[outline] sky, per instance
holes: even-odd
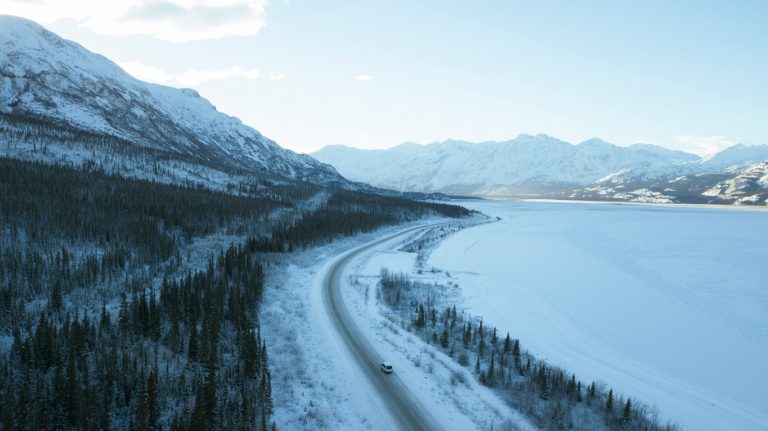
[[[136,77],[153,82],[196,89],[221,111],[236,116],[283,146],[299,152],[310,152],[332,143],[363,148],[386,148],[406,142],[428,143],[450,139],[474,141],[505,141],[523,133],[543,133],[574,143],[595,137],[620,145],[650,143],[706,155],[736,143],[768,144],[768,1],[597,1],[462,1],[440,0],[400,1],[214,0],[0,0],[0,13],[23,16],[114,61]]]

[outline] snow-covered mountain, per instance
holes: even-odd
[[[33,22],[12,16],[0,16],[0,130],[5,130],[5,140],[12,131],[15,137],[29,136],[31,130],[38,135],[47,135],[45,143],[41,137],[35,146],[57,144],[56,136],[62,136],[58,143],[68,145],[67,156],[77,153],[90,153],[103,162],[107,156],[98,156],[111,145],[111,152],[141,154],[146,158],[176,163],[171,168],[181,175],[197,175],[202,171],[208,172],[206,178],[226,181],[229,175],[245,175],[270,176],[324,183],[347,183],[332,167],[321,163],[309,156],[297,154],[283,148],[234,117],[221,113],[209,102],[192,89],[179,89],[147,83],[133,78],[107,58],[89,51],[77,44],[63,39]],[[5,153],[12,156],[35,158],[22,148],[12,153],[8,144]],[[77,140],[86,141],[91,144],[86,150],[75,148]]]
[[[544,135],[521,135],[511,141],[474,143],[459,141],[448,141],[426,145],[405,144],[386,150],[362,150],[339,146],[328,146],[313,154],[318,160],[331,164],[343,175],[353,180],[362,181],[378,186],[404,190],[480,195],[501,195],[539,193],[592,183],[606,176],[623,170],[643,172],[666,168],[672,165],[699,160],[697,156],[647,144],[619,147],[595,138],[575,145]]]
[[[519,196],[532,195],[557,198],[622,200],[647,202],[746,203],[763,203],[761,188],[754,186],[742,188],[743,194],[735,194],[731,186],[722,186],[723,192],[716,193],[714,187],[729,181],[745,184],[768,158],[768,145],[749,146],[738,144],[706,158],[649,144],[637,144],[627,147],[620,147],[598,139],[592,139],[575,145],[544,135],[522,135],[510,141],[474,143],[459,141],[448,141],[426,145],[408,143],[386,150],[363,150],[340,146],[328,146],[313,154],[317,158],[336,167],[341,174],[352,180],[366,182],[372,185],[402,190],[483,196]]]
[[[732,178],[719,182],[701,194],[703,195],[715,197],[719,199],[733,201],[740,204],[744,203],[755,204],[763,203],[768,204],[768,161],[763,161],[748,166],[737,171],[737,175]]]
[[[768,145],[760,145],[748,146],[741,144],[737,144],[727,148],[720,152],[710,156],[705,157],[698,161],[697,166],[699,173],[711,173],[720,172],[737,169],[763,161],[768,160]]]

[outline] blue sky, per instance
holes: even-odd
[[[284,146],[304,153],[332,143],[371,148],[390,147],[407,141],[426,143],[452,138],[474,141],[510,139],[521,133],[545,133],[573,143],[596,136],[619,145],[648,142],[705,154],[737,142],[768,144],[768,1],[391,1],[372,2],[227,0],[214,3],[197,0],[142,1],[116,0],[109,10],[94,10],[87,0],[73,0],[67,9],[35,9],[18,1],[0,0],[0,12],[21,14],[118,62],[140,77],[175,86],[192,86],[224,112],[237,116]]]

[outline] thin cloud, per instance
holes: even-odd
[[[675,137],[675,141],[680,144],[679,149],[694,153],[700,156],[705,156],[714,154],[724,149],[739,143],[743,143],[743,141],[739,139],[722,136],[692,136],[684,135]]]
[[[273,73],[275,72],[269,74],[269,80],[274,81],[280,81],[285,79],[286,77],[284,74],[280,73]]]
[[[189,69],[176,78],[175,81],[179,86],[196,86],[204,82],[222,80],[233,78],[243,78],[249,80],[256,80],[260,78],[260,73],[258,69],[245,69],[238,67],[230,67],[232,68],[214,70],[206,69]]]
[[[173,79],[172,75],[162,70],[155,67],[138,62],[126,61],[118,61],[117,64],[124,70],[135,78],[146,81],[159,84],[169,84]]]
[[[357,75],[355,78],[355,80],[363,82],[368,81],[370,81],[374,79],[374,76],[365,74],[361,75]]]
[[[39,0],[34,2],[11,2],[4,6],[4,13],[25,17],[44,24],[63,19],[72,19],[78,21],[81,26],[89,29],[98,34],[118,36],[147,35],[175,43],[181,43],[194,40],[216,39],[231,36],[246,36],[255,34],[265,25],[267,0],[127,0],[116,0],[97,2],[90,0]]]
[[[180,87],[194,87],[206,82],[238,78],[250,80],[258,80],[262,75],[258,69],[247,69],[239,67],[232,67],[220,69],[188,69],[180,74],[174,75],[152,66],[138,62],[126,61],[118,61],[117,64],[131,75],[138,79],[150,82]]]

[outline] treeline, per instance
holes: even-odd
[[[469,215],[469,210],[461,206],[423,202],[399,198],[345,191],[335,191],[325,204],[315,211],[302,217],[297,221],[289,221],[277,224],[273,229],[271,237],[262,241],[256,248],[266,251],[290,251],[297,247],[305,247],[325,243],[341,236],[348,236],[371,231],[381,226],[408,222],[432,214],[456,218]]]
[[[274,208],[290,206],[289,202],[277,199],[268,193],[248,197],[231,195],[200,188],[180,187],[137,180],[124,179],[86,166],[79,169],[6,159],[0,159],[0,194],[3,198],[3,204],[0,208],[0,226],[9,227],[12,241],[18,239],[21,230],[31,242],[59,239],[107,245],[114,242],[123,244],[146,256],[147,261],[161,261],[170,257],[174,241],[212,233],[224,227],[243,228],[264,220]]]
[[[228,429],[263,430],[273,427],[269,352],[260,335],[258,315],[263,289],[262,252],[284,252],[432,214],[458,216],[467,211],[456,207],[324,189],[311,184],[278,182],[260,179],[235,187],[230,194],[194,187],[180,187],[110,175],[91,165],[75,168],[0,158],[0,429],[158,429],[191,430]],[[230,235],[236,242],[224,251],[210,250],[208,263],[190,260],[190,249],[201,251],[197,241],[218,234]]]
[[[243,188],[244,195],[232,195],[200,188],[181,187],[119,177],[86,166],[79,169],[6,159],[0,159],[0,284],[0,309],[0,330],[4,329],[18,305],[8,296],[10,291],[25,301],[45,295],[48,289],[57,286],[65,295],[74,289],[113,283],[123,271],[139,268],[164,266],[169,272],[181,263],[183,246],[194,238],[221,232],[251,238],[247,241],[250,252],[282,252],[326,242],[339,237],[369,231],[381,226],[417,219],[430,212],[454,217],[466,214],[467,210],[456,206],[426,203],[345,191],[334,191],[318,209],[302,210],[297,205],[324,191],[317,186],[304,183],[289,184],[260,181]]]
[[[442,350],[472,372],[482,384],[494,388],[517,410],[525,414],[540,428],[548,430],[585,430],[605,429],[612,430],[673,431],[678,429],[674,424],[659,424],[655,412],[636,400],[615,395],[612,389],[594,382],[583,382],[573,374],[538,359],[521,347],[519,340],[499,333],[496,328],[485,326],[481,319],[457,311],[455,306],[438,306],[434,297],[424,294],[436,292],[435,286],[414,281],[404,274],[394,274],[384,270],[381,275],[382,299],[405,319],[406,328]]]
[[[233,174],[246,174],[243,170],[213,161],[205,154],[195,153],[186,153],[162,150],[151,146],[141,146],[117,136],[85,130],[64,123],[57,119],[37,116],[33,114],[11,113],[0,113],[0,142],[4,141],[7,150],[14,150],[21,146],[32,146],[33,151],[49,156],[56,146],[69,151],[76,150],[84,150],[90,153],[94,162],[98,159],[121,165],[128,161],[134,164],[152,166],[154,173],[173,177],[170,167],[176,162],[193,166],[200,166]]]

